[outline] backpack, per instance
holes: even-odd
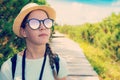
[[[16,67],[17,55],[16,53],[11,59],[12,65],[12,78],[14,79]],[[59,59],[58,55],[54,57],[54,60],[56,68],[57,73],[58,75],[59,69]]]

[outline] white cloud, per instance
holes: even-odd
[[[64,2],[65,3],[61,2],[56,2],[56,0],[47,0],[49,4],[51,4],[52,7],[56,10],[57,16],[56,22],[60,24],[66,24],[75,25],[82,24],[88,22],[92,23],[94,22],[98,22],[102,20],[104,18],[110,15],[111,15],[112,12],[120,12],[120,7],[101,7],[90,5],[78,3],[76,2],[72,3],[68,3]]]
[[[119,6],[120,8],[120,1],[119,1],[112,3],[112,6]]]

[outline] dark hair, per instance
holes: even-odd
[[[54,59],[55,53],[54,55],[49,44],[48,42],[46,45],[46,47],[48,50],[48,52],[47,52],[49,56],[49,61],[51,68],[53,72],[54,77],[56,80],[57,76],[57,73],[54,68],[54,64],[55,64]]]
[[[26,22],[31,12],[27,14],[23,20],[21,26],[23,29],[26,27]]]

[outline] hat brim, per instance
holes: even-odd
[[[52,8],[48,6],[43,5],[41,6],[37,6],[31,7],[27,9],[20,12],[14,21],[13,26],[13,30],[14,32],[17,36],[22,38],[23,37],[20,33],[20,30],[21,24],[23,20],[27,14],[34,10],[40,9],[45,11],[45,13],[46,11],[49,17],[50,18],[54,20],[55,20],[56,16],[56,14],[53,8]]]

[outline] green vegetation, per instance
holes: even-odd
[[[119,80],[120,78],[120,67],[119,69],[120,63],[120,14],[115,14],[113,13],[112,15],[106,18],[101,22],[93,24],[87,23],[83,25],[75,26],[66,25],[62,26],[56,26],[55,28],[62,33],[69,35],[67,36],[69,37],[80,44],[80,45],[88,59],[94,68],[94,69],[99,75],[101,79],[102,80]]]

